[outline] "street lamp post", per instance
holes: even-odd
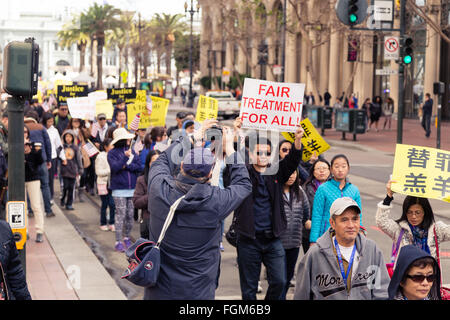
[[[197,3],[197,7],[194,11],[193,0],[191,0],[191,5],[189,11],[188,9],[188,5],[186,1],[184,6],[186,13],[190,13],[190,37],[189,58],[189,68],[190,72],[189,91],[188,98],[187,107],[192,108],[193,108],[193,104],[194,100],[192,88],[193,70],[193,18],[194,14],[199,12],[199,6]]]

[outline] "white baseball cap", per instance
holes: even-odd
[[[330,215],[333,216],[333,215],[338,216],[342,214],[345,210],[351,207],[353,207],[356,209],[357,213],[361,213],[361,210],[359,206],[356,201],[349,197],[342,197],[337,199],[332,203],[332,204],[330,208]]]

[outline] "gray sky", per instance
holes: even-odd
[[[39,5],[36,5],[36,0],[7,0],[10,6],[9,10],[13,12],[19,11],[38,12],[44,12],[63,11],[65,7],[77,8],[75,9],[81,11],[87,8],[95,2],[99,4],[108,3],[121,9],[134,10],[141,12],[141,16],[148,18],[152,16],[156,13],[167,13],[174,14],[179,13],[184,14],[184,6],[185,0],[74,0],[38,0]],[[2,6],[4,5],[6,1],[2,0]],[[196,5],[196,1],[194,1],[194,6]],[[188,2],[190,6],[190,0]]]

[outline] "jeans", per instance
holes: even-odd
[[[291,249],[287,249],[285,250],[286,262],[286,283],[282,298],[284,300],[286,299],[286,295],[289,289],[290,282],[294,276],[296,263],[298,258],[300,248],[293,248]]]
[[[282,299],[286,281],[285,252],[280,239],[276,238],[268,239],[258,235],[255,240],[239,235],[238,234],[237,245],[238,262],[242,300],[256,300],[256,296],[261,269],[261,262],[266,266],[269,287],[265,297],[266,300],[278,300]]]
[[[50,169],[48,169],[49,185],[51,199],[53,199],[54,193],[54,181],[55,177],[54,177],[57,172],[58,159],[56,158],[54,159],[52,159],[52,165]]]
[[[44,204],[44,209],[46,213],[50,213],[52,212],[51,205],[51,196],[49,184],[49,178],[47,166],[47,162],[43,162],[39,167],[40,186],[43,198]]]
[[[100,225],[103,226],[108,224],[110,225],[114,225],[115,221],[115,206],[113,198],[110,190],[109,190],[107,195],[100,195],[101,202],[100,219]],[[107,223],[106,211],[108,207],[109,205],[109,222]]]
[[[431,132],[431,113],[425,112],[424,114],[423,112],[422,122],[421,124],[426,133],[426,136],[429,137]]]

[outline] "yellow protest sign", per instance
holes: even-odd
[[[306,118],[300,122],[300,124],[304,130],[304,135],[301,140],[302,141],[303,149],[302,159],[304,162],[309,161],[311,157],[315,152],[317,156],[328,150],[330,146],[322,137],[308,118]],[[295,132],[283,132],[282,134],[285,139],[291,142],[294,142],[295,136]]]
[[[130,104],[127,105],[127,121],[129,126],[138,113],[142,114],[141,115],[139,126],[139,129],[145,129],[151,126],[153,127],[160,126],[165,126],[166,117],[170,101],[170,100],[162,98],[156,97],[151,96],[152,102],[152,112],[150,116],[149,115],[146,106],[146,101],[142,105],[142,101]],[[139,93],[137,93],[137,101]]]
[[[197,107],[196,116],[195,120],[198,122],[202,123],[204,120],[209,119],[217,119],[218,113],[218,100],[214,98],[203,96],[205,95],[200,95]]]
[[[398,182],[392,184],[392,190],[397,193],[426,198],[431,198],[440,200],[450,202],[450,151],[447,151],[433,148],[411,145],[397,144],[395,155],[392,179]]]
[[[106,115],[107,119],[112,119],[114,108],[111,100],[97,100],[99,101],[95,101],[95,112],[96,116],[101,113],[103,113]]]

